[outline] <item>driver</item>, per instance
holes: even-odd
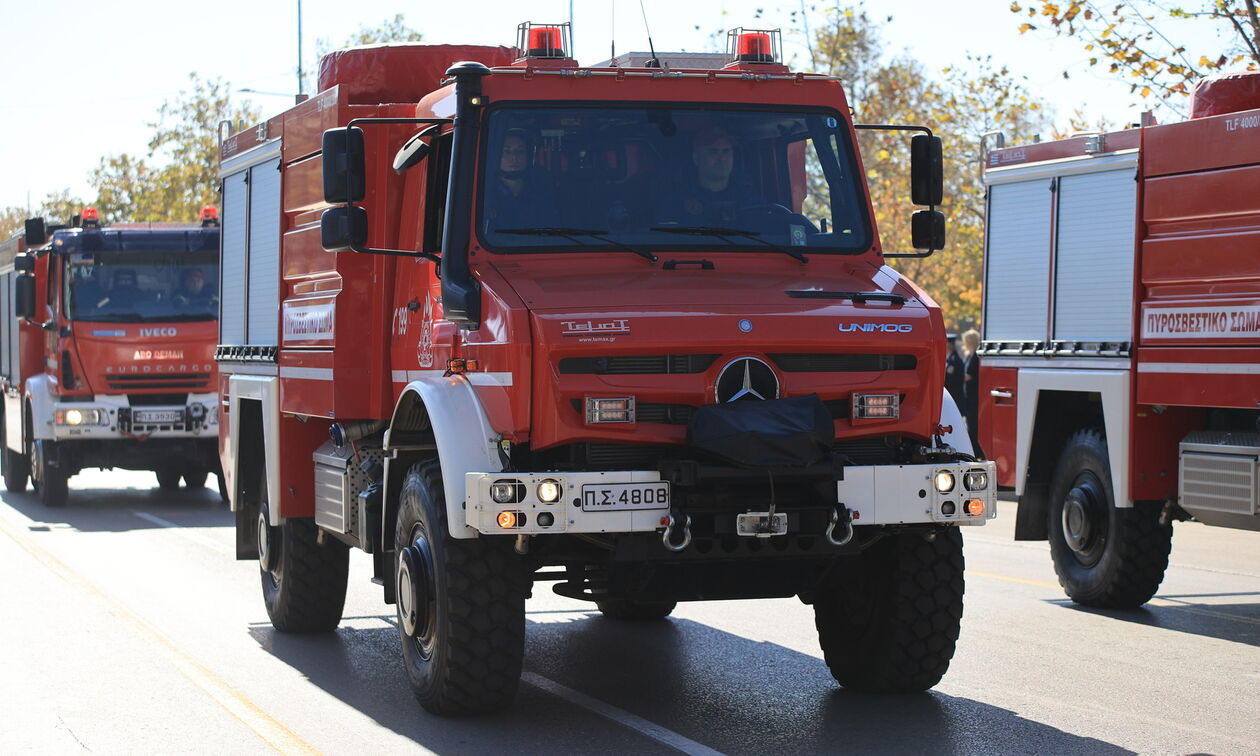
[[[184,272],[181,288],[172,300],[179,307],[185,309],[197,309],[208,308],[217,303],[217,297],[206,285],[204,273],[200,268],[192,268]]]
[[[508,130],[503,140],[498,163],[493,172],[495,177],[487,191],[487,208],[486,215],[491,230],[529,228],[553,223],[554,208],[548,209],[548,199],[553,193],[546,190],[541,179],[532,168],[534,145],[529,133],[525,129],[515,128]]]
[[[738,227],[739,209],[764,204],[763,200],[749,183],[734,177],[736,138],[721,127],[711,127],[698,133],[693,141],[692,160],[695,169],[694,178],[683,186],[677,194],[668,201],[666,209],[667,216],[686,225],[702,225],[728,227]]]

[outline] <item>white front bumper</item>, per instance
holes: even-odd
[[[216,395],[212,393],[189,394],[186,403],[180,404],[131,407],[126,396],[112,395],[99,395],[86,402],[51,402],[47,422],[56,440],[98,440],[133,438],[218,438],[218,407]],[[99,414],[100,422],[74,425],[58,421],[59,416],[63,417],[72,410]],[[195,414],[196,419],[189,423],[189,418]],[[196,412],[188,412],[196,406]]]
[[[665,527],[672,502],[670,486],[656,471],[612,471],[608,472],[498,473],[466,473],[465,524],[483,534],[622,533],[659,531]],[[851,511],[854,526],[911,524],[980,525],[996,516],[996,471],[994,462],[845,467],[844,480],[837,482],[839,501]],[[609,503],[596,502],[594,492],[606,491],[608,486],[634,488],[650,495],[637,502],[627,498]],[[519,486],[519,500],[497,504],[491,497],[492,485],[507,482]],[[538,485],[546,481],[558,482],[563,492],[557,502],[547,504],[538,498]],[[984,472],[987,477],[986,486],[977,490],[964,490],[964,475],[968,472]],[[933,479],[942,471],[953,474],[956,486],[944,494],[936,489]],[[523,524],[511,527],[500,526],[498,516],[505,512],[516,514]],[[967,502],[979,500],[982,513],[968,515]],[[947,501],[952,503],[953,514],[947,514]]]

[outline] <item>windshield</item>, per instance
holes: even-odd
[[[218,250],[192,252],[128,251],[75,252],[67,256],[65,300],[71,320],[129,322],[215,320],[218,312]]]
[[[548,107],[506,106],[493,109],[489,115],[477,224],[482,241],[494,252],[608,249],[703,248],[767,253],[773,251],[855,254],[869,249],[872,237],[861,183],[845,123],[834,110],[769,112],[663,106],[644,107]]]

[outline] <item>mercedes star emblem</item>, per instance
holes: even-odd
[[[754,357],[741,357],[728,363],[719,374],[716,385],[716,398],[719,403],[754,400],[770,400],[779,398],[779,381],[773,369],[764,361]]]

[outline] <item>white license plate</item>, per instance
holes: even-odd
[[[132,419],[137,423],[148,424],[165,424],[182,422],[184,418],[184,412],[181,410],[136,410]]]
[[[589,511],[656,509],[665,509],[669,507],[669,483],[662,481],[646,483],[610,484],[588,484],[582,486],[582,510]]]

